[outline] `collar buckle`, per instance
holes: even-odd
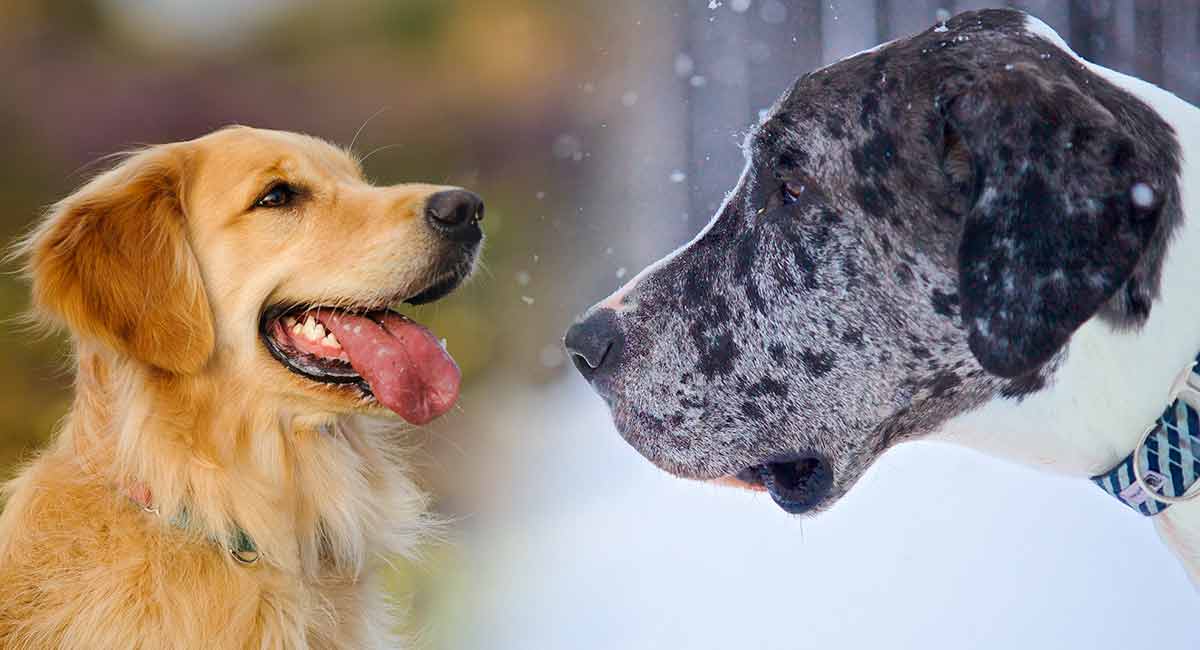
[[[1183,493],[1175,497],[1162,493],[1168,481],[1164,475],[1148,470],[1143,470],[1141,460],[1144,448],[1150,438],[1163,424],[1157,421],[1145,431],[1133,453],[1132,472],[1135,485],[1141,489],[1144,496],[1157,502],[1163,507],[1193,500],[1200,495],[1200,480]],[[1200,377],[1195,371],[1198,362],[1194,361],[1182,369],[1173,383],[1168,396],[1168,403],[1173,406],[1178,402],[1182,402],[1194,410],[1200,411]]]
[[[1200,411],[1200,375],[1196,375],[1195,368],[1198,363],[1194,361],[1185,367],[1176,378],[1171,387],[1169,395],[1169,404],[1179,400]]]

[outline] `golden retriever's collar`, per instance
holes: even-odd
[[[209,540],[227,549],[232,557],[240,564],[249,565],[256,563],[261,558],[261,553],[257,548],[252,538],[241,527],[236,527],[234,532],[230,539],[225,542],[209,535]],[[144,483],[134,482],[124,487],[123,492],[130,500],[147,512],[161,516],[161,512],[153,503],[153,497],[151,491]],[[182,530],[189,530],[191,521],[188,510],[185,506],[174,516],[168,520],[171,525]]]

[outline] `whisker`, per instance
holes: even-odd
[[[377,148],[368,153],[368,154],[359,160],[359,164],[364,164],[369,158],[375,154],[385,150],[399,147],[404,145],[401,143],[393,143],[395,144],[385,145]]]
[[[369,123],[381,114],[390,109],[390,106],[385,105],[365,120],[355,133],[347,149],[352,152],[358,138]]]

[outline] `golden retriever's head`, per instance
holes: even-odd
[[[457,188],[417,184],[377,187],[367,183],[357,162],[342,150],[314,137],[234,126],[188,142],[156,146],[137,152],[57,205],[23,244],[33,282],[35,306],[83,340],[100,345],[162,377],[204,377],[305,412],[345,413],[384,406],[417,424],[448,411],[458,393],[459,369],[429,331],[387,308],[399,302],[421,303],[436,300],[457,287],[472,271],[482,238],[483,205],[478,196]]]

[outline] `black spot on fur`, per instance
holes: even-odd
[[[753,237],[747,236],[743,236],[739,240],[735,249],[735,263],[734,268],[739,277],[749,274],[753,269],[757,248],[757,242]]]
[[[788,388],[786,384],[768,377],[764,378],[752,385],[746,392],[747,396],[756,397],[770,395],[778,397],[787,397],[788,393]]]
[[[773,361],[779,366],[783,366],[787,360],[787,352],[785,347],[779,343],[773,343],[768,346],[768,351]]]
[[[862,107],[860,112],[859,121],[861,127],[865,129],[870,129],[873,121],[879,112],[879,95],[870,91],[862,96]]]
[[[732,318],[732,313],[730,308],[728,299],[722,295],[717,294],[710,296],[708,308],[711,312],[713,321],[717,323],[724,323],[729,322]]]
[[[962,383],[960,377],[952,372],[947,371],[937,374],[929,386],[931,397],[937,398],[943,396],[948,392],[958,387]]]
[[[865,183],[856,183],[851,189],[855,199],[868,215],[878,218],[883,218],[887,211],[888,205],[881,196],[879,186]]]
[[[931,303],[936,313],[946,317],[952,317],[956,315],[958,300],[958,296],[956,292],[945,293],[935,288],[931,294]]]
[[[825,125],[830,135],[836,140],[844,139],[846,134],[839,117],[834,114],[829,114],[826,118]]]
[[[764,414],[761,408],[753,402],[747,401],[741,404],[740,410],[745,416],[753,420],[763,420]]]
[[[707,269],[701,269],[688,274],[684,278],[681,297],[681,305],[685,307],[706,304],[712,285],[712,279]]]
[[[836,359],[836,355],[828,351],[820,352],[809,349],[805,349],[801,354],[801,359],[808,374],[814,378],[819,378],[825,376],[833,369]]]
[[[851,155],[853,165],[862,178],[871,178],[884,175],[891,169],[896,145],[895,140],[890,133],[882,131],[873,134],[861,147],[854,150]]]
[[[799,242],[793,245],[793,257],[795,264],[795,272],[799,274],[801,278],[801,284],[808,289],[816,289],[818,286],[816,275],[817,261],[810,253],[807,247]]]
[[[708,328],[695,321],[690,329],[691,336],[699,354],[699,358],[696,366],[697,370],[710,379],[720,375],[729,375],[733,370],[737,359],[741,353],[740,349],[733,340],[733,335],[728,331],[722,331],[714,335],[709,333]]]
[[[842,334],[841,339],[843,342],[851,344],[860,349],[864,346],[863,331],[860,327],[858,328],[852,328],[848,329]]]
[[[1001,388],[1001,395],[1006,398],[1015,399],[1019,402],[1028,396],[1043,389],[1046,384],[1045,380],[1040,373],[1030,373],[1030,374],[1007,381]]]

